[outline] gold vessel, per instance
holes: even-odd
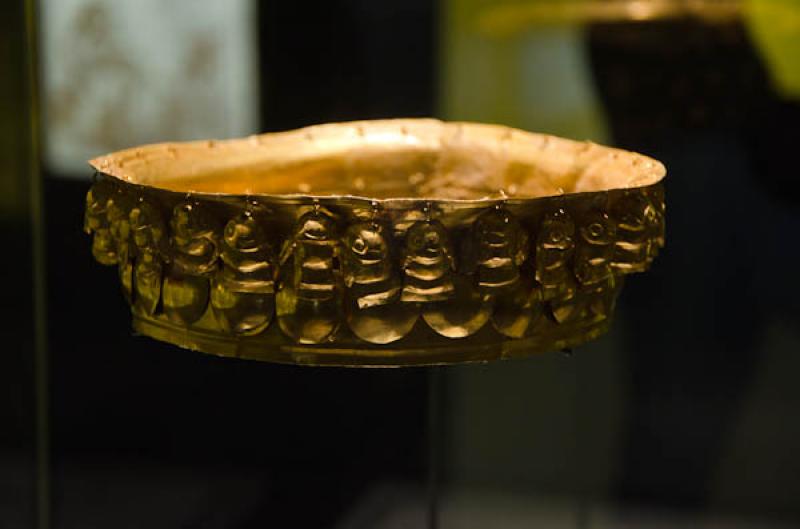
[[[426,365],[490,360],[574,347],[607,330],[625,274],[645,270],[664,243],[663,164],[635,153],[492,125],[442,122],[431,119],[404,119],[329,124],[235,140],[150,145],[121,151],[90,161],[98,176],[87,196],[85,230],[93,236],[92,253],[99,263],[118,267],[122,290],[131,306],[134,330],[156,339],[214,354],[296,364],[366,366]]]

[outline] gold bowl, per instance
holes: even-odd
[[[484,361],[574,347],[607,331],[624,275],[645,270],[664,243],[663,164],[640,154],[493,125],[442,122],[431,119],[401,119],[330,124],[233,140],[156,144],[120,151],[90,161],[98,175],[87,196],[85,230],[93,236],[92,253],[99,263],[118,267],[122,290],[131,306],[134,330],[156,339],[214,354],[296,364],[363,366],[402,366]]]

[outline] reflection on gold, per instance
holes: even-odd
[[[182,346],[227,356],[316,365],[391,366],[484,361],[576,346],[607,330],[624,274],[646,270],[663,242],[663,164],[642,155],[498,126],[419,120],[388,120],[327,125],[239,140],[156,145],[121,151],[90,162],[102,175],[87,196],[87,231],[94,236],[94,253],[100,262],[127,271],[122,284],[133,308],[134,327],[144,334]]]
[[[663,165],[648,157],[587,142],[580,142],[493,125],[469,123],[447,123],[431,119],[408,119],[320,125],[290,132],[266,134],[245,139],[151,145],[122,151],[94,159],[90,163],[98,171],[131,183],[148,185],[179,192],[241,194],[305,195],[324,196],[345,195],[381,199],[416,198],[477,200],[489,198],[535,198],[573,192],[596,191],[645,185],[657,182],[665,173]]]

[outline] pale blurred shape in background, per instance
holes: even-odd
[[[42,73],[44,82],[45,138],[45,166],[62,174],[88,178],[91,174],[85,161],[99,154],[139,144],[161,141],[241,136],[254,132],[258,125],[258,86],[254,6],[253,0],[230,0],[222,3],[208,0],[43,0],[41,5]]]

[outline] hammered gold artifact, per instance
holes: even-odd
[[[664,243],[663,165],[645,155],[492,125],[442,122],[428,118],[330,124],[233,140],[156,144],[125,150],[91,160],[98,177],[87,195],[85,229],[92,237],[92,253],[99,263],[118,267],[122,290],[131,306],[134,330],[156,339],[214,354],[280,362],[317,365],[392,366],[485,361],[573,347],[607,331],[625,274],[645,271]]]

